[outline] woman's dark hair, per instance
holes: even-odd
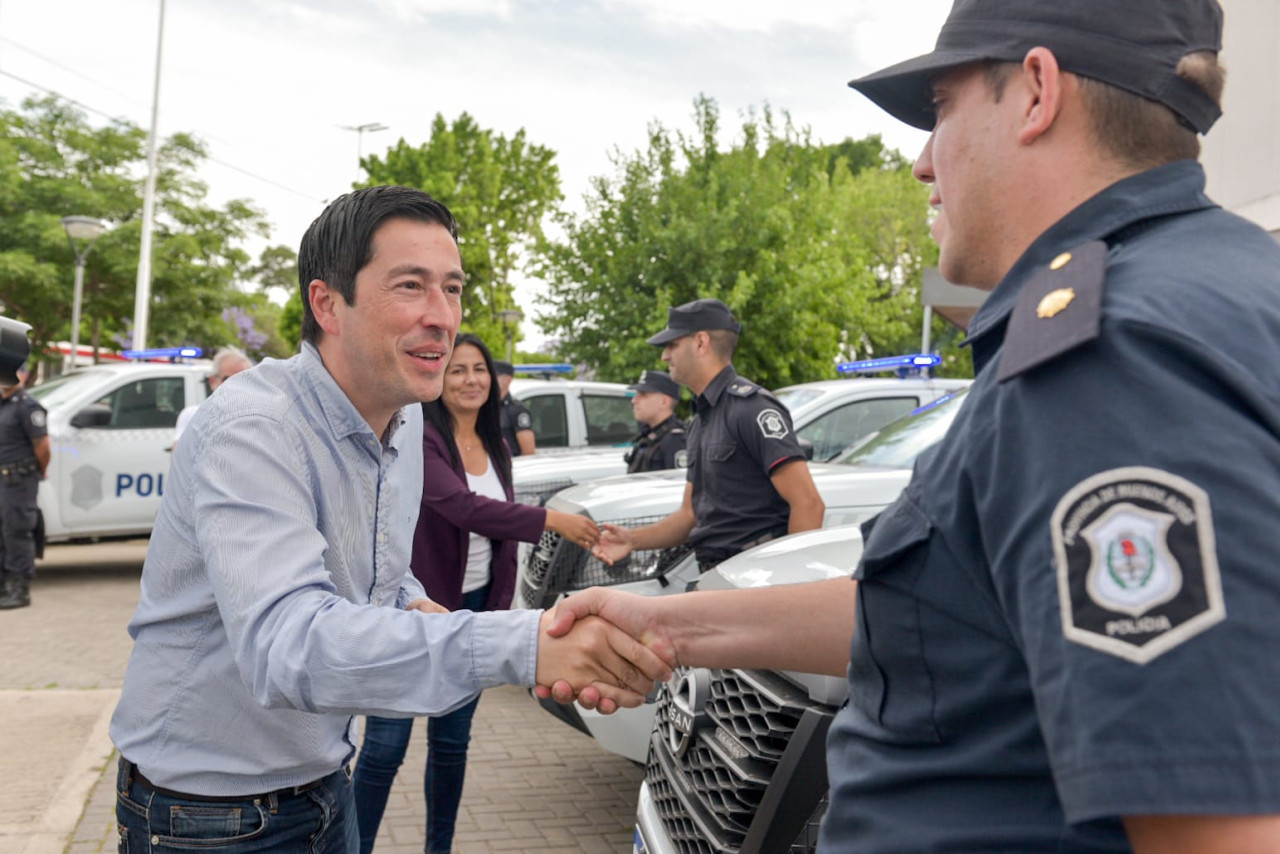
[[[497,468],[500,479],[507,488],[512,485],[512,470],[511,455],[504,442],[501,429],[501,401],[494,361],[489,350],[480,338],[470,333],[461,333],[455,339],[453,345],[454,354],[461,345],[473,345],[483,356],[490,379],[488,398],[478,411],[476,430],[490,458]],[[443,395],[438,400],[422,403],[424,420],[435,426],[446,439],[451,461],[456,465],[460,463],[460,455],[455,438],[456,421],[444,402]]]

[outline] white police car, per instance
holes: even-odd
[[[789,408],[798,438],[813,448],[813,461],[826,461],[882,426],[936,398],[966,386],[969,380],[933,379],[919,375],[919,370],[937,364],[937,356],[914,355],[846,363],[836,367],[841,374],[859,375],[888,371],[911,374],[892,378],[865,377],[818,381],[785,387],[774,392],[775,396]],[[630,432],[620,447],[589,447],[569,458],[549,459],[540,456],[516,458],[512,469],[517,500],[536,505],[544,503],[552,494],[571,486],[626,474],[625,452],[638,429],[628,402],[626,415]],[[538,391],[537,386],[522,385],[520,396]],[[593,403],[595,412],[604,411],[604,404]],[[539,453],[543,448],[542,433],[538,433]],[[513,382],[513,395],[520,381]],[[535,433],[539,421],[535,415]]]
[[[895,500],[908,483],[916,456],[943,438],[963,403],[968,388],[960,388],[883,427],[831,463],[810,464],[814,482],[826,505],[824,529],[855,525],[875,515]],[[702,575],[692,554],[681,548],[665,553],[639,552],[611,567],[554,534],[545,534],[519,569],[514,607],[548,607],[564,595],[593,586],[611,586],[643,596],[683,592]],[[684,481],[660,472],[583,484],[557,494],[546,503],[549,508],[610,521],[624,514],[634,514],[627,524],[645,524],[669,513],[682,501]],[[645,761],[656,706],[647,705],[605,716],[575,705],[561,706],[549,700],[541,703],[550,714],[592,736],[603,748],[638,762]],[[733,559],[734,565],[743,566],[772,555],[793,555],[794,541],[816,532],[806,532],[764,544]],[[756,576],[760,585],[777,583],[772,572]],[[815,539],[827,543],[841,538],[833,536]]]
[[[176,420],[183,407],[201,402],[208,394],[209,364],[137,362],[95,365],[54,379],[28,391],[45,407],[52,454],[46,477],[39,486],[38,505],[43,517],[45,541],[52,542],[101,537],[143,536],[150,533],[164,491]],[[133,355],[145,357],[177,356],[179,350],[155,350]],[[181,354],[198,357],[200,351],[185,347]]]

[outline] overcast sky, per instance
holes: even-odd
[[[424,141],[437,111],[450,120],[466,110],[482,125],[509,135],[523,126],[530,141],[555,149],[567,203],[578,210],[590,176],[610,173],[609,152],[643,147],[648,122],[688,130],[694,97],[703,92],[719,101],[726,129],[736,129],[740,112],[768,103],[826,142],[875,133],[913,158],[925,136],[892,120],[845,86],[849,78],[930,49],[951,0],[391,0],[167,0],[160,96],[160,135],[189,130],[207,142],[214,159],[202,172],[214,202],[247,197],[268,213],[275,242],[294,247],[325,201],[349,189],[357,174],[357,134],[341,128],[378,121],[390,130],[363,135],[364,153],[379,152],[402,137],[414,144]],[[0,96],[11,108],[42,86],[86,105],[93,124],[115,115],[149,126],[160,0],[0,0]],[[528,310],[531,294],[516,294]]]

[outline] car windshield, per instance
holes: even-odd
[[[28,390],[28,394],[40,401],[46,410],[56,408],[65,401],[79,396],[84,390],[100,384],[109,372],[105,371],[85,370],[61,376],[40,384]]]
[[[831,462],[840,464],[909,469],[920,454],[943,437],[960,409],[968,389],[962,389],[931,402],[869,435],[861,442]]]
[[[786,406],[793,416],[803,406],[814,401],[823,396],[823,392],[811,389],[794,387],[777,390],[773,395]]]

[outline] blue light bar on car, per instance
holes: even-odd
[[[537,364],[515,365],[513,369],[515,373],[535,374],[556,373],[568,373],[573,371],[573,365],[565,363],[551,363],[549,364]]]
[[[914,354],[909,355],[881,358],[838,364],[836,370],[840,373],[873,373],[918,370],[935,366],[941,363],[940,356],[929,354]]]
[[[198,358],[204,353],[200,347],[175,347],[173,348],[161,348],[138,350],[129,350],[123,351],[122,355],[128,359]]]

